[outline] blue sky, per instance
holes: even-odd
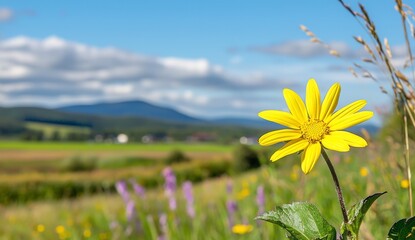
[[[32,105],[53,106],[104,101],[115,101],[141,99],[157,104],[171,106],[192,115],[206,117],[241,116],[255,118],[257,112],[266,109],[286,109],[282,96],[282,89],[287,86],[303,94],[306,81],[311,77],[316,78],[323,92],[333,83],[340,82],[343,87],[340,105],[362,98],[368,99],[368,109],[390,104],[390,97],[381,94],[376,83],[368,79],[356,79],[347,70],[360,56],[359,47],[352,38],[353,34],[366,36],[359,25],[341,6],[337,1],[240,1],[234,0],[186,1],[96,1],[33,1],[15,0],[0,2],[0,56],[0,67],[0,99],[1,105]],[[375,21],[382,36],[387,36],[392,47],[399,47],[403,44],[398,15],[393,9],[394,1],[362,1]],[[339,53],[358,57],[333,58],[316,45],[308,43],[309,38],[298,28],[301,24],[305,25],[331,46],[340,48]],[[347,1],[351,6],[356,7],[357,1]]]

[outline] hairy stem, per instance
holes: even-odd
[[[404,154],[405,158],[405,165],[406,169],[407,179],[409,183],[408,192],[409,196],[409,200],[410,216],[414,216],[413,207],[412,187],[411,171],[409,159],[409,147],[408,130],[407,111],[406,107],[405,109],[404,107],[404,122],[405,142],[405,150]]]
[[[337,175],[331,162],[327,154],[323,148],[322,150],[322,154],[328,166],[334,182],[336,190],[340,205],[343,216],[344,222],[346,224],[349,222],[345,205],[343,196],[339,182]]]

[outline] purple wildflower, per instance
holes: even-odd
[[[190,218],[194,218],[195,217],[194,202],[192,187],[192,183],[189,181],[185,181],[187,182],[184,182],[182,187],[183,189],[184,196],[186,200],[187,205],[186,206],[187,213]]]
[[[233,192],[233,184],[231,180],[228,180],[226,186],[226,190],[227,194],[231,195]]]
[[[126,206],[126,215],[127,219],[129,222],[133,222],[135,218],[136,211],[135,210],[135,205],[134,201],[130,200],[130,202],[129,200]]]
[[[169,201],[169,206],[170,210],[175,211],[177,207],[176,204],[175,194],[176,188],[176,178],[174,174],[174,173],[170,167],[168,167],[163,170],[163,175],[165,179],[165,194]]]
[[[117,192],[120,194],[126,204],[130,199],[130,197],[128,191],[127,185],[125,181],[117,181],[115,185]]]
[[[133,189],[135,193],[138,197],[143,198],[145,197],[145,189],[140,185],[133,179],[130,179],[130,182],[133,187]]]
[[[228,216],[228,223],[230,228],[232,228],[235,222],[235,214],[238,208],[236,201],[232,200],[228,200],[226,204]]]
[[[136,217],[136,214],[135,203],[130,197],[130,195],[128,191],[127,183],[124,181],[118,181],[115,185],[117,192],[120,194],[126,205],[126,216],[129,225],[126,230],[126,234],[129,235],[135,230],[139,230],[140,228],[140,223]]]
[[[257,188],[257,193],[256,200],[258,207],[258,214],[260,214],[264,213],[265,207],[265,200],[264,187],[261,185],[260,184]]]
[[[167,224],[167,215],[163,213],[159,217],[159,222],[161,231],[161,235],[158,238],[158,240],[166,240],[167,238],[168,225]]]
[[[237,210],[237,205],[236,201],[232,200],[233,188],[233,182],[230,180],[228,180],[226,186],[226,191],[228,195],[228,199],[226,203],[226,205],[228,216],[228,223],[231,230],[235,222],[235,214]]]
[[[109,228],[113,231],[114,231],[119,227],[119,223],[117,221],[113,220],[113,222],[112,220],[109,226]]]

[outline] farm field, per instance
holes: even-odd
[[[117,150],[150,151],[154,151],[163,152],[170,151],[176,149],[185,148],[189,152],[229,152],[230,148],[230,145],[190,143],[172,143],[164,144],[166,143],[144,144],[124,144],[102,143],[95,143],[73,142],[35,142],[13,141],[0,141],[0,150],[45,150],[49,151],[54,150],[88,151],[105,150]]]
[[[26,122],[26,128],[31,130],[35,130],[43,132],[44,136],[49,139],[50,138],[52,138],[54,134],[56,134],[60,136],[65,138],[71,133],[89,134],[90,133],[90,129],[88,127],[84,127],[68,126],[55,124],[35,122]]]
[[[264,210],[271,210],[277,205],[297,201],[308,201],[314,203],[333,226],[338,226],[341,221],[337,200],[327,167],[321,159],[316,166],[317,170],[305,176],[301,171],[298,157],[292,156],[274,163],[262,165],[259,169],[240,174],[235,174],[228,170],[209,177],[203,176],[202,172],[210,172],[211,168],[198,164],[205,163],[217,163],[216,168],[224,167],[218,163],[233,162],[233,154],[236,146],[169,144],[141,145],[98,145],[63,143],[41,143],[1,142],[2,169],[15,168],[12,172],[4,171],[0,179],[3,193],[8,191],[18,201],[3,201],[0,211],[5,220],[0,229],[0,238],[5,239],[158,239],[161,235],[171,239],[284,239],[285,234],[283,230],[265,222],[260,222],[253,220],[260,210],[257,198],[258,190],[262,187],[265,195]],[[406,185],[402,185],[404,173],[398,168],[400,153],[395,149],[382,146],[378,144],[373,144],[365,150],[357,149],[345,154],[329,152],[338,172],[345,196],[346,204],[350,206],[366,196],[376,192],[389,191],[369,210],[361,229],[361,239],[382,239],[387,233],[388,227],[400,217],[408,216]],[[170,165],[177,179],[175,194],[178,208],[174,211],[169,208],[169,201],[165,194],[163,171],[167,167],[163,159],[176,149],[180,149],[192,160],[182,163]],[[4,187],[8,185],[28,191],[39,188],[79,189],[73,186],[76,182],[89,183],[106,183],[108,187],[95,191],[91,190],[75,196],[65,194],[53,197],[47,193],[37,192],[32,195],[22,196]],[[59,164],[47,170],[42,168],[79,153],[87,161],[92,155],[97,163],[94,169],[83,171],[62,171]],[[127,183],[128,193],[135,203],[132,216],[122,196],[116,193],[114,186],[121,179]],[[193,180],[194,216],[189,216],[186,208],[187,202],[182,189],[183,183],[189,180]],[[144,195],[136,194],[132,182],[140,184],[146,189]],[[237,234],[230,224],[234,225],[249,226],[248,230]],[[31,166],[29,157],[25,158],[21,151],[38,156]],[[144,178],[157,176],[155,183],[145,186]],[[14,161],[8,161],[2,153],[8,153],[10,157],[14,157]],[[235,208],[231,213],[228,204],[233,203]],[[114,159],[119,159],[123,163],[116,166]],[[108,169],[102,163],[111,163]],[[41,161],[43,153],[48,159]],[[52,147],[47,151],[47,145]],[[265,149],[272,151],[273,147]],[[146,163],[133,163],[142,161]]]

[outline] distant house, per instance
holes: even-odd
[[[187,141],[190,142],[211,142],[216,140],[217,139],[216,134],[214,134],[207,132],[196,132],[191,135],[192,136],[187,137]]]
[[[121,144],[125,144],[128,143],[129,139],[127,135],[122,133],[120,134],[118,134],[116,138],[116,142]]]
[[[173,140],[165,134],[163,133],[157,133],[155,134],[150,134],[144,135],[141,139],[142,142],[145,143],[163,142],[167,142]]]
[[[253,145],[258,143],[258,138],[256,137],[250,137],[242,136],[239,140],[240,144],[249,145]]]

